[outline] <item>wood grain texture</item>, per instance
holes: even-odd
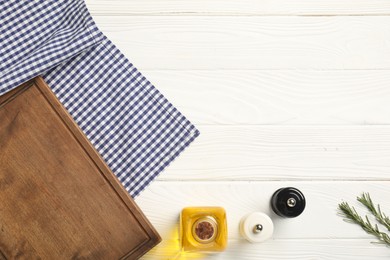
[[[271,1],[263,0],[244,0],[240,1],[230,0],[146,0],[142,1],[116,0],[85,0],[93,15],[105,15],[110,14],[115,15],[119,14],[134,15],[236,15],[245,15],[249,16],[258,15],[386,15],[390,14],[390,5],[389,1],[383,0],[323,0],[319,1],[301,0],[275,0]]]
[[[162,70],[144,70],[143,72],[150,81],[156,83],[160,91],[187,116],[198,125],[319,125],[367,125],[390,124],[390,72],[386,70],[319,70],[212,70],[182,70],[178,71]]]
[[[227,180],[300,180],[304,179],[317,180],[377,180],[390,180],[390,148],[390,128],[385,126],[234,126],[199,126],[202,135],[189,149],[189,153],[184,153],[179,160],[175,161],[159,179],[164,180],[208,180],[212,181]]]
[[[104,33],[120,48],[129,59],[141,69],[247,69],[390,69],[390,31],[388,25],[390,21],[390,17],[386,16],[368,17],[363,16],[333,17],[226,17],[222,16],[214,17],[184,16],[96,16],[95,20]]]
[[[41,78],[36,79],[0,97],[0,202],[0,223],[1,227],[0,248],[2,255],[8,259],[136,259],[160,241],[160,237],[121,185]]]
[[[185,253],[178,251],[178,240],[164,240],[161,245],[155,248],[141,259],[145,260],[168,259],[186,260],[195,259],[244,260],[289,260],[293,259],[306,260],[320,259],[325,260],[385,260],[389,259],[390,255],[388,248],[371,243],[371,239],[329,239],[302,239],[298,240],[292,239],[284,239],[286,240],[274,239],[266,242],[260,245],[247,243],[243,240],[230,240],[227,251],[217,254]]]

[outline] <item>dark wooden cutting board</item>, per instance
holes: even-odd
[[[160,237],[131,198],[45,83],[42,78],[39,77],[0,97],[0,258],[11,259],[137,259],[160,241]]]

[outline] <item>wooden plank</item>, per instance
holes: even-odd
[[[390,5],[389,1],[383,0],[322,0],[315,1],[305,0],[275,0],[271,1],[263,0],[243,0],[238,2],[233,0],[160,0],[134,1],[118,0],[114,1],[110,0],[86,0],[87,5],[93,15],[111,14],[134,15],[233,15],[385,15],[390,14]]]
[[[315,240],[311,239],[297,240],[292,239],[284,240],[275,239],[277,240],[271,240],[261,244],[251,244],[242,240],[230,240],[226,251],[216,254],[189,253],[179,251],[179,241],[175,240],[163,240],[162,244],[156,247],[143,257],[142,260],[169,259],[209,259],[232,260],[242,259],[243,260],[289,260],[293,259],[306,260],[320,259],[325,260],[387,260],[390,256],[390,251],[387,247],[370,243],[374,240],[366,239],[325,239]]]
[[[183,182],[177,181],[167,182],[159,181],[153,184],[136,200],[163,238],[163,240],[176,238],[179,215],[182,208],[190,206],[220,206],[226,208],[228,225],[228,239],[241,239],[238,226],[241,218],[248,213],[259,211],[266,213],[273,219],[275,227],[273,239],[294,239],[298,241],[302,239],[325,239],[329,238],[344,239],[373,239],[358,226],[344,222],[337,212],[338,204],[343,201],[348,201],[352,205],[356,206],[357,211],[364,215],[368,212],[356,201],[356,197],[363,192],[370,192],[372,198],[376,203],[380,203],[382,210],[386,213],[390,213],[390,181],[373,182],[363,181],[331,181],[313,182],[309,181],[297,182],[263,181],[219,182]],[[291,219],[284,219],[271,212],[270,203],[271,196],[277,189],[290,186],[295,187],[302,191],[306,198],[307,204],[305,211],[299,217]],[[156,210],[163,205],[164,210]]]
[[[6,259],[78,259],[82,258],[105,259],[116,259],[123,258],[134,259],[141,256],[161,240],[158,234],[98,154],[42,79],[39,77],[0,97],[0,221],[1,225],[0,252]]]
[[[390,31],[388,27],[390,16],[383,16],[367,17],[363,16],[327,17],[226,17],[174,16],[97,16],[95,20],[104,33],[117,45],[132,62],[142,69],[304,69],[390,69]]]
[[[189,118],[197,124],[250,125],[264,124],[283,125],[356,125],[390,124],[390,72],[386,70],[346,70],[342,71],[334,70],[229,70],[206,71],[184,70],[178,71],[148,70],[143,72],[151,82],[154,82],[162,93]]]
[[[199,138],[179,160],[175,161],[159,179],[164,180],[293,180],[308,179],[319,180],[330,179],[389,180],[390,162],[390,126],[250,126],[199,126],[201,133]]]

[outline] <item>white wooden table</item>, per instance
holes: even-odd
[[[390,248],[369,243],[375,240],[356,226],[344,222],[337,214],[337,203],[345,200],[357,205],[355,197],[365,190],[390,215],[390,0],[385,0],[103,0],[88,0],[87,4],[99,27],[154,84],[175,105],[200,129],[201,135],[136,201],[163,237],[163,242],[143,258],[148,259],[390,259]],[[229,245],[225,252],[213,255],[179,253],[178,220],[181,208],[196,205],[221,205],[227,210],[229,226]],[[283,219],[270,212],[269,199],[276,189],[287,186],[298,187],[307,197],[307,209],[296,219]],[[275,224],[274,238],[262,244],[250,244],[239,236],[238,225],[241,216],[253,211],[261,211],[270,214]]]

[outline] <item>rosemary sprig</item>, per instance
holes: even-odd
[[[365,220],[357,213],[354,207],[350,207],[348,203],[347,202],[343,202],[339,204],[339,208],[346,221],[350,223],[354,223],[360,225],[364,231],[365,230],[368,233],[374,235],[380,242],[381,243],[385,244],[390,247],[390,237],[389,235],[385,233],[380,231],[377,224],[373,226],[367,216],[365,216]]]
[[[361,197],[357,197],[357,200],[367,208],[375,217],[377,221],[386,227],[389,232],[390,230],[390,218],[387,216],[382,212],[379,203],[376,208],[374,204],[375,203],[373,203],[369,194],[367,193],[363,193]]]

